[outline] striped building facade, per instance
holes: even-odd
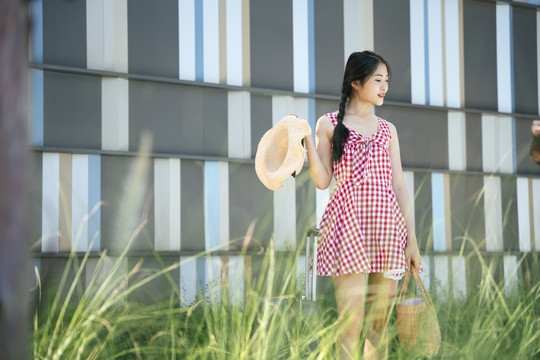
[[[31,144],[33,151],[32,240],[42,239],[32,253],[33,264],[44,278],[62,269],[70,252],[91,252],[90,269],[103,249],[109,251],[111,261],[123,251],[125,242],[115,237],[120,201],[144,133],[152,134],[151,169],[145,176],[147,225],[133,243],[124,264],[126,271],[143,256],[147,267],[157,266],[153,252],[158,252],[166,264],[183,261],[171,277],[180,286],[184,303],[194,302],[199,287],[222,282],[224,273],[236,286],[228,295],[242,299],[246,272],[256,274],[262,258],[259,250],[266,247],[273,235],[277,251],[294,254],[306,231],[318,223],[330,192],[315,189],[306,170],[275,193],[266,189],[255,175],[254,158],[259,138],[282,117],[291,112],[307,119],[313,129],[318,116],[337,109],[344,65],[350,52],[371,48],[385,57],[392,67],[393,77],[386,104],[374,111],[397,125],[406,180],[411,195],[427,285],[436,286],[463,297],[480,282],[478,261],[468,256],[474,248],[496,261],[495,278],[506,282],[508,291],[521,280],[538,281],[539,275],[530,270],[540,250],[540,167],[529,159],[531,121],[540,115],[540,1],[422,0],[158,0],[32,0],[30,7],[33,22],[31,41]],[[247,234],[251,234],[249,249],[244,257],[240,251]],[[302,276],[305,259],[300,256],[297,276]],[[195,257],[206,250],[208,257]]]

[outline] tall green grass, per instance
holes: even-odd
[[[226,281],[222,282],[222,299],[202,295],[195,303],[183,306],[175,290],[167,301],[151,304],[143,304],[130,297],[133,292],[153,280],[178,267],[177,263],[136,281],[130,281],[141,269],[140,262],[122,276],[115,276],[113,269],[97,288],[95,280],[75,302],[72,296],[85,263],[84,258],[72,283],[60,282],[57,295],[45,312],[36,312],[34,317],[33,352],[35,359],[329,359],[336,358],[336,343],[347,319],[339,318],[330,293],[316,304],[303,301],[297,296],[295,257],[282,258],[273,250],[272,241],[264,256],[260,274],[254,281],[246,280],[244,302],[230,303],[227,290],[234,291]],[[540,357],[540,283],[521,288],[508,298],[505,294],[504,285],[494,281],[492,265],[480,256],[482,282],[477,290],[464,299],[432,291],[432,295],[437,308],[443,341],[437,358],[462,359],[532,359]],[[400,347],[396,334],[394,313],[389,326],[391,359],[409,359]],[[277,273],[289,275],[277,277]]]

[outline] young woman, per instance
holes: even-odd
[[[391,305],[397,290],[398,281],[410,266],[420,269],[421,258],[419,253],[409,198],[402,170],[398,138],[395,126],[371,113],[372,105],[381,106],[389,86],[390,76],[390,66],[382,57],[370,51],[351,53],[345,69],[339,111],[322,116],[317,122],[315,140],[310,136],[305,137],[310,175],[318,189],[327,189],[333,177],[337,182],[320,223],[317,262],[318,276],[333,276],[336,301],[340,315],[346,314],[345,333],[340,342],[340,353],[343,359],[356,358],[360,335],[365,322],[367,336],[364,346],[364,359],[381,359],[387,357],[386,325]]]

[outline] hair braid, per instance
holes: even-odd
[[[347,103],[347,101],[350,96],[350,90],[351,86],[348,82],[344,82],[342,89],[342,94],[339,106],[339,109],[337,117],[337,121],[332,138],[333,151],[332,156],[333,161],[336,162],[341,160],[343,153],[343,149],[349,135],[349,130],[344,126],[343,122],[343,118],[345,114],[345,110]]]

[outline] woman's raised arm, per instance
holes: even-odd
[[[331,140],[334,128],[330,119],[325,116],[321,116],[317,122],[315,134],[315,143],[311,135],[306,136],[304,140],[306,145],[309,170],[310,175],[316,187],[320,189],[326,189],[330,184],[333,176],[332,157],[332,145]]]

